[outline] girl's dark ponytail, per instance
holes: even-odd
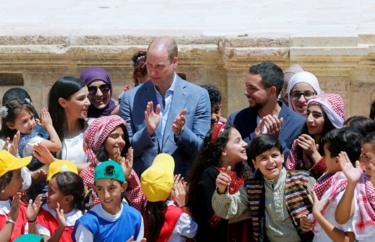
[[[162,202],[147,202],[146,209],[147,213],[148,225],[148,230],[147,241],[151,242],[155,242],[158,240],[160,233],[161,230],[165,220],[165,213],[164,215],[167,206],[166,205],[164,201],[160,201]]]
[[[86,210],[85,209],[84,202],[84,186],[82,178],[78,175],[72,172],[67,171],[65,172],[60,172],[53,176],[55,179],[59,190],[65,195],[71,195],[74,197],[73,202],[73,207],[82,211]]]

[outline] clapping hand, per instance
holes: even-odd
[[[9,137],[6,138],[5,143],[3,146],[3,150],[5,150],[9,151],[12,155],[16,156],[18,152],[18,148],[20,137],[20,131],[17,131],[13,138],[13,141],[11,142]]]
[[[58,223],[60,227],[65,227],[66,225],[66,221],[64,215],[64,210],[60,208],[60,204],[58,202],[57,205],[56,210]]]
[[[185,124],[186,118],[187,109],[183,109],[177,116],[174,121],[172,125],[172,130],[175,135],[180,135],[183,129]]]
[[[263,117],[262,117],[255,130],[255,134],[257,135],[264,134],[264,133],[278,137],[281,127],[283,123],[283,118],[279,118],[275,115],[267,115]]]
[[[185,182],[183,177],[179,174],[174,176],[174,182],[172,192],[172,199],[178,206],[179,207],[184,207],[186,204],[186,195],[187,183]]]
[[[154,112],[153,103],[152,101],[151,101],[147,103],[147,104],[145,112],[145,121],[148,134],[150,135],[154,134],[154,133],[158,126],[160,121],[160,116],[161,109],[159,103],[156,107],[156,109]]]
[[[315,152],[317,152],[317,146],[314,139],[309,135],[307,134],[301,134],[297,139],[297,144],[309,155],[310,155]]]
[[[40,143],[38,143],[33,146],[33,156],[37,159],[44,164],[48,164],[52,163],[56,159],[48,149],[46,146]]]
[[[28,221],[35,221],[38,214],[40,210],[40,208],[42,204],[42,194],[40,194],[35,198],[34,202],[31,198],[29,201],[26,211],[26,216]]]
[[[12,205],[10,211],[9,215],[8,215],[11,220],[16,221],[18,217],[19,213],[19,211],[21,200],[21,193],[19,192],[17,192],[17,194],[13,196],[13,198],[11,204]]]
[[[121,165],[124,172],[124,173],[126,180],[129,180],[131,176],[131,174],[133,167],[133,153],[134,151],[132,147],[131,146],[128,150],[128,152],[125,158],[123,156],[120,162]]]

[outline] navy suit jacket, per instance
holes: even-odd
[[[187,82],[176,75],[175,86],[172,101],[163,137],[158,137],[157,132],[150,136],[147,132],[144,113],[148,102],[153,101],[155,109],[157,102],[156,93],[154,85],[150,80],[141,85],[134,88],[125,93],[121,99],[120,108],[120,116],[124,118],[128,125],[128,131],[131,142],[134,149],[134,169],[139,175],[147,168],[151,165],[153,160],[157,154],[162,152],[171,154],[174,158],[175,162],[175,172],[185,176],[203,143],[203,139],[210,129],[211,119],[210,100],[206,90],[194,84]],[[185,124],[184,128],[179,136],[175,136],[172,130],[172,125],[179,112],[185,108],[187,109]]]
[[[284,159],[286,159],[288,155],[293,142],[300,134],[305,123],[305,119],[299,114],[293,111],[283,103],[279,102],[281,109],[278,117],[283,117],[283,123],[281,127],[278,139],[284,150]],[[245,141],[250,144],[253,137],[255,137],[255,129],[257,125],[257,111],[250,107],[248,107],[240,111],[231,114],[228,119],[228,123],[236,127]]]

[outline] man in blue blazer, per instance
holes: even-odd
[[[251,66],[245,80],[245,94],[249,103],[249,107],[243,109],[230,115],[228,119],[228,123],[236,127],[245,141],[249,143],[256,136],[262,133],[266,133],[274,136],[278,138],[284,150],[284,158],[286,159],[293,142],[300,134],[305,122],[304,118],[290,109],[282,102],[278,101],[278,97],[283,85],[284,79],[282,69],[274,63],[265,62],[257,64]]]
[[[120,105],[120,116],[124,118],[128,125],[128,131],[131,142],[134,149],[134,169],[140,175],[146,168],[150,166],[154,158],[157,154],[162,152],[171,154],[175,160],[175,172],[185,176],[202,145],[204,137],[210,129],[210,122],[211,118],[209,97],[206,90],[198,86],[181,79],[176,73],[176,69],[178,61],[177,55],[178,51],[176,42],[172,38],[165,37],[154,39],[148,48],[146,64],[148,73],[150,80],[130,90],[123,95]]]

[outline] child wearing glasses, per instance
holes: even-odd
[[[88,115],[89,118],[95,118],[103,116],[107,116],[118,112],[116,100],[115,102],[112,98],[112,82],[108,73],[105,69],[98,67],[87,67],[81,74],[79,78],[85,82],[88,88],[89,93],[88,97],[90,101],[91,105],[89,106]]]

